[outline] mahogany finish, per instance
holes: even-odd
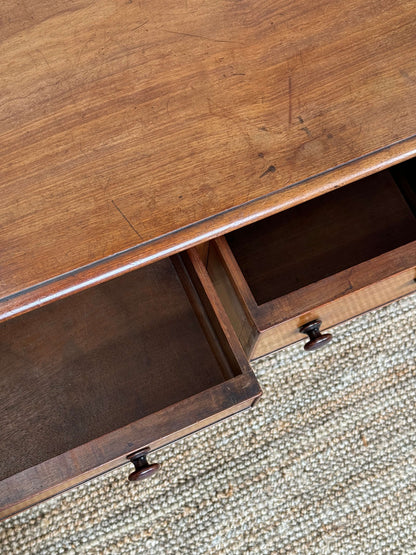
[[[6,318],[85,288],[311,198],[415,154],[416,84],[416,6],[414,0],[380,1],[375,9],[373,0],[351,0],[341,6],[329,0],[314,2],[275,0],[221,1],[180,3],[170,0],[32,0],[29,5],[5,0],[0,3],[0,185],[2,191],[0,245],[1,256],[0,313]]]
[[[290,295],[286,300],[288,305],[292,307],[292,317],[270,326],[270,322],[277,321],[278,306],[282,306],[282,302],[275,302],[273,308],[266,317],[267,321],[259,333],[258,339],[251,352],[250,358],[254,359],[271,352],[296,342],[302,339],[298,328],[312,319],[322,319],[324,330],[373,309],[384,305],[416,291],[416,283],[414,278],[416,274],[415,262],[416,242],[412,242],[404,248],[369,261],[318,283],[316,289],[312,286],[298,292],[294,296]],[[389,277],[381,277],[389,273],[394,273]],[[297,309],[297,314],[293,315],[293,309]],[[382,278],[378,282],[376,275]],[[351,282],[356,284],[351,289]],[[314,297],[316,302],[311,302]],[[330,294],[331,300],[327,300]]]

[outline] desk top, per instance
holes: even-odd
[[[416,3],[412,0],[359,0],[339,1],[263,0],[33,0],[29,2],[2,1],[0,5],[0,254],[0,312],[3,318],[12,316],[230,230],[337,187],[416,153]]]

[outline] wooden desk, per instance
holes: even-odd
[[[28,5],[3,2],[0,8],[0,100],[1,236],[1,316],[8,317],[152,261],[288,207],[413,155],[416,147],[416,18],[414,0],[375,2],[352,0],[342,5],[329,1],[308,4],[298,1],[189,2],[110,0],[35,1]]]
[[[186,433],[187,426],[199,427],[252,403],[260,391],[244,358],[229,321],[203,264],[176,259],[175,267],[163,259],[402,162],[416,155],[416,7],[413,0],[371,2],[367,0],[300,2],[243,0],[239,2],[190,0],[180,3],[167,0],[39,0],[19,4],[6,0],[0,5],[0,184],[3,198],[0,208],[0,318],[5,321],[2,348],[22,358],[18,344],[11,345],[10,334],[30,342],[18,322],[24,322],[42,345],[43,319],[54,323],[48,332],[81,334],[73,320],[65,328],[63,317],[73,309],[55,302],[87,288],[89,319],[97,302],[106,316],[117,290],[117,280],[109,281],[108,290],[92,287],[145,265],[153,269],[139,275],[142,299],[154,293],[153,282],[164,288],[178,270],[187,295],[207,337],[209,327],[216,338],[207,342],[223,370],[201,385],[202,413],[181,404],[181,425],[163,428],[173,416],[159,416],[167,404],[147,407],[158,415],[145,429],[154,429],[157,422],[164,430],[164,441],[132,424],[119,435],[107,420],[96,434],[106,433],[103,443],[86,434],[89,447],[77,446],[76,431],[68,445],[57,445],[46,462],[37,454],[27,470],[20,464],[23,454],[17,455],[19,474],[4,479],[0,491],[6,515],[123,461],[126,454],[150,443],[153,449]],[[47,381],[49,360],[66,349],[69,359],[104,345],[91,339],[89,344],[56,342],[54,355],[43,350],[42,379]],[[130,311],[124,320],[115,314],[110,317],[126,332],[137,323]],[[411,243],[399,271],[409,271],[414,264],[415,251]],[[178,385],[176,404],[199,392]],[[155,325],[154,308],[148,310],[141,334]],[[16,362],[2,375],[13,390]],[[176,338],[172,351],[179,352],[187,343]],[[172,302],[180,304],[183,292],[178,288]],[[141,302],[134,294],[119,303]],[[113,426],[126,426],[131,413]],[[193,317],[189,311],[183,316],[191,327]],[[97,358],[95,372],[99,372],[104,359]],[[216,386],[219,397],[209,393]],[[24,427],[24,418],[15,427]]]

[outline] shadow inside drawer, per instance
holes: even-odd
[[[368,177],[241,229],[227,235],[227,242],[258,305],[261,305],[406,244],[416,239],[416,218],[412,210],[416,208],[416,201],[412,207],[415,189],[414,161],[397,167],[394,176],[388,170]]]
[[[220,362],[212,339],[208,339],[171,261],[164,260],[4,323],[0,327],[0,441],[2,448],[0,463],[0,480],[10,476],[221,383],[237,372],[225,366],[224,358]]]

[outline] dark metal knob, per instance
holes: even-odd
[[[135,465],[135,471],[131,473],[128,477],[129,481],[137,481],[145,479],[150,477],[157,473],[160,469],[160,465],[156,463],[150,465],[147,460],[148,449],[142,450],[131,455],[127,458]]]
[[[321,334],[320,328],[322,321],[317,319],[303,325],[299,329],[300,332],[305,334],[309,336],[309,341],[304,345],[304,349],[308,351],[316,350],[321,348],[331,341],[332,337],[330,333]]]

